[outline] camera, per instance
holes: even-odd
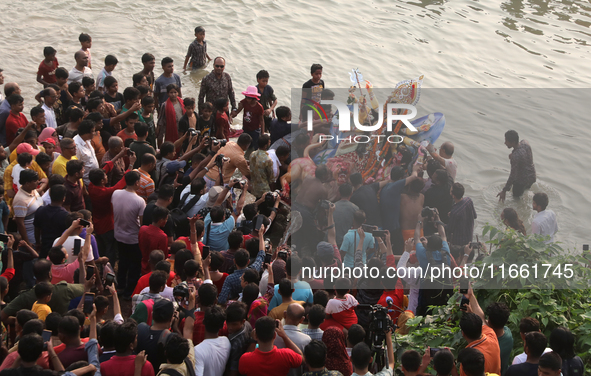
[[[435,213],[435,209],[433,208],[428,207],[424,207],[421,212],[421,216],[424,218],[426,218],[432,221],[434,219]]]
[[[265,238],[264,245],[265,243],[265,248],[266,252],[269,252],[271,248],[271,243],[269,238]]]
[[[331,207],[330,206],[331,202],[327,200],[321,200],[320,205],[321,208],[327,210]]]
[[[223,163],[225,156],[222,154],[220,154],[216,156],[215,161],[216,166],[218,166],[218,168],[222,168]]]
[[[287,261],[288,256],[288,252],[285,250],[283,249],[278,252],[278,256],[276,256],[284,261]]]
[[[193,136],[200,135],[200,131],[197,130],[192,128],[189,128],[188,133],[189,131],[190,136]]]
[[[190,294],[189,290],[186,286],[182,285],[178,285],[173,288],[173,295],[175,299],[175,300],[179,301],[188,299]]]
[[[378,304],[374,305],[369,305],[369,323],[370,337],[373,351],[380,349],[383,349],[383,342],[385,341],[387,333],[391,330],[393,331],[396,327],[388,313],[388,308],[382,306]]]
[[[227,142],[225,139],[221,140],[219,140],[215,137],[211,137],[211,145],[215,146],[220,145],[222,147],[226,146]]]

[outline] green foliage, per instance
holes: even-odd
[[[522,317],[534,317],[540,322],[542,331],[548,338],[552,330],[560,326],[568,327],[576,337],[575,351],[582,359],[584,364],[591,365],[591,269],[586,265],[591,265],[590,255],[578,255],[565,251],[556,243],[546,244],[541,236],[525,237],[512,230],[502,231],[491,226],[486,226],[483,231],[483,236],[490,235],[487,243],[492,250],[491,254],[475,264],[476,266],[493,265],[493,278],[476,281],[474,291],[483,310],[492,302],[505,302],[512,311],[507,325],[513,334],[514,342],[512,357],[523,352],[523,343],[519,334],[519,323]],[[414,349],[423,354],[427,346],[434,347],[449,347],[455,356],[467,343],[462,337],[459,322],[461,312],[458,305],[460,294],[456,292],[449,300],[446,306],[434,307],[432,314],[425,317],[419,316],[408,321],[409,334],[397,337],[397,344],[395,350],[397,360],[405,350]],[[522,265],[549,263],[553,265],[551,274],[557,264],[572,264],[573,278],[569,279],[564,278],[564,272],[560,279],[557,274],[543,278],[531,276],[510,280],[507,274],[509,265],[513,264]],[[506,266],[504,279],[499,276],[501,264]],[[591,367],[586,367],[585,375],[591,376]]]

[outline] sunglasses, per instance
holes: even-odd
[[[223,68],[226,66],[224,65],[215,65],[215,67],[219,68]]]

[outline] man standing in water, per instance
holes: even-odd
[[[198,100],[198,108],[200,109],[204,102],[215,103],[216,100],[222,98],[228,98],[230,102],[232,111],[237,109],[234,90],[233,91],[232,81],[230,75],[224,72],[226,62],[223,57],[217,57],[214,61],[214,70],[202,79]]]
[[[512,189],[514,199],[518,198],[524,193],[525,189],[529,189],[536,180],[536,175],[532,151],[529,143],[525,140],[519,141],[519,135],[515,130],[510,130],[505,133],[505,145],[509,148],[514,149],[509,156],[511,167],[510,175],[504,188],[497,196],[503,203],[506,197],[506,192]]]

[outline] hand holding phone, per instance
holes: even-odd
[[[206,259],[209,256],[210,252],[210,246],[205,245],[203,246],[202,255],[202,259]]]
[[[107,273],[106,277],[105,278],[105,285],[108,286],[112,286],[115,280],[115,274],[111,273]]]
[[[77,256],[80,254],[81,246],[81,239],[74,239],[73,255],[76,256]]]
[[[93,306],[94,304],[94,299],[95,295],[96,294],[87,292],[84,296],[83,313],[84,313],[88,315],[92,313],[94,308]]]

